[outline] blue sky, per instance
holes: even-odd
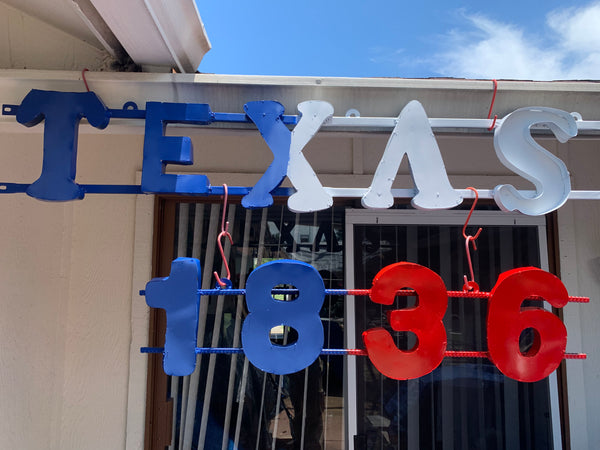
[[[205,56],[199,68],[201,72],[225,74],[419,78],[438,77],[551,80],[560,79],[600,79],[600,2],[563,0],[529,1],[443,1],[326,0],[235,2],[198,0],[197,5],[213,48]]]

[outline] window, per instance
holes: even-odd
[[[314,364],[299,373],[283,376],[267,374],[254,367],[242,354],[198,355],[196,371],[189,377],[165,377],[159,355],[152,356],[147,417],[147,447],[159,449],[273,449],[278,448],[332,449],[507,448],[560,448],[556,375],[536,383],[520,383],[506,378],[487,360],[446,359],[438,369],[421,379],[400,382],[381,376],[366,357],[320,356]],[[461,229],[467,212],[448,211],[435,215],[409,210],[353,210],[341,205],[313,214],[292,214],[284,204],[261,210],[248,210],[232,203],[228,208],[229,229],[235,244],[225,247],[234,288],[243,287],[250,272],[260,264],[277,259],[297,259],[313,265],[323,277],[326,288],[369,288],[376,271],[389,264],[402,260],[420,263],[440,274],[449,290],[460,290],[466,267]],[[202,288],[214,287],[213,271],[223,269],[215,243],[220,230],[221,204],[160,200],[158,228],[156,276],[168,276],[171,260],[178,256],[193,256],[202,261]],[[485,226],[474,255],[475,277],[482,290],[490,290],[500,272],[520,265],[547,267],[545,221],[484,210],[473,217],[471,224]],[[386,326],[385,307],[371,303],[367,297],[327,296],[320,314],[325,332],[325,348],[363,348],[359,334],[373,326]],[[243,296],[202,297],[198,345],[206,347],[241,347],[240,327],[247,312]],[[485,300],[451,299],[444,321],[448,334],[448,349],[485,350]],[[165,330],[160,311],[153,311],[155,333],[150,345],[161,346]],[[287,327],[273,328],[271,338],[274,343],[293,342],[294,330]],[[411,337],[396,332],[397,345],[412,346]],[[417,299],[403,298],[391,309],[402,307]],[[527,346],[528,336],[522,336],[522,345]]]
[[[148,412],[154,431],[147,437],[155,446],[150,448],[195,449],[219,448],[260,449],[280,448],[288,444],[298,448],[302,444],[304,449],[323,448],[343,448],[344,438],[343,391],[344,361],[342,356],[321,357],[307,369],[295,374],[280,376],[265,373],[252,366],[243,355],[218,354],[198,356],[196,371],[189,377],[168,377],[162,391],[156,393]],[[229,230],[233,237],[234,245],[225,247],[234,287],[244,287],[247,276],[258,265],[276,259],[297,259],[313,265],[323,277],[326,288],[344,288],[344,207],[335,207],[319,213],[298,215],[288,211],[284,204],[261,210],[248,210],[233,204],[228,207]],[[171,260],[179,255],[200,258],[203,271],[202,288],[214,287],[213,270],[221,271],[220,254],[215,250],[216,237],[220,230],[221,204],[193,204],[165,201],[163,207],[163,239],[158,246],[163,252],[158,276],[167,276]],[[240,347],[240,326],[247,312],[243,296],[202,297],[199,328],[199,347]],[[344,296],[329,296],[325,300],[321,313],[325,334],[325,347],[343,348]],[[292,342],[293,335],[287,327],[272,329],[271,338],[274,343]],[[154,358],[154,384],[165,378],[159,358]],[[159,431],[167,417],[173,428]],[[161,345],[162,334],[158,331],[154,345]],[[157,410],[163,411],[162,417],[153,414]],[[165,398],[173,398],[172,402],[165,404]]]

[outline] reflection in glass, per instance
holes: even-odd
[[[462,359],[446,358],[439,367],[426,376],[414,380],[398,381],[381,376],[367,358],[357,360],[357,375],[358,435],[355,441],[355,449],[516,449],[552,449],[552,434],[548,379],[533,383],[519,383],[502,375],[488,359]],[[460,226],[428,225],[354,225],[355,288],[368,288],[379,269],[399,261],[414,262],[428,267],[441,276],[448,290],[462,290],[463,276],[467,269]],[[538,229],[533,226],[486,226],[478,241],[478,252],[474,253],[475,278],[482,290],[490,291],[501,272],[520,266],[539,266]],[[450,298],[444,321],[448,342],[448,350],[486,350],[486,320],[487,310],[485,300]],[[357,297],[357,342],[361,342],[361,331],[376,327],[385,327],[396,339],[396,345],[402,349],[409,349],[415,344],[414,335],[393,331],[387,322],[386,310],[409,308],[419,301],[414,298],[397,296],[393,306],[385,306]],[[522,351],[533,341],[532,332],[521,336]]]

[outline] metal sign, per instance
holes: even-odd
[[[502,273],[491,293],[471,290],[448,291],[439,275],[424,266],[407,262],[400,262],[385,267],[374,277],[372,289],[325,289],[321,276],[313,266],[297,260],[275,260],[259,266],[251,272],[244,289],[221,288],[202,290],[200,262],[193,258],[177,258],[172,262],[170,277],[152,279],[140,294],[145,295],[148,306],[165,309],[167,323],[164,348],[141,348],[143,353],[163,353],[163,370],[169,375],[185,376],[195,371],[197,353],[244,353],[253,365],[263,371],[278,374],[294,373],[307,367],[321,354],[366,355],[378,370],[387,377],[400,380],[413,379],[423,376],[437,368],[444,357],[473,358],[488,358],[507,376],[520,381],[533,382],[546,377],[555,370],[563,359],[585,359],[585,354],[566,353],[567,330],[558,317],[540,307],[521,308],[524,299],[544,299],[556,308],[562,308],[569,302],[588,303],[589,297],[570,297],[562,282],[554,275],[535,267],[518,268]],[[394,331],[410,331],[417,335],[417,345],[408,351],[399,349],[390,333],[382,327],[365,330],[362,335],[365,349],[323,349],[324,334],[319,314],[325,295],[368,295],[372,302],[393,306],[396,295],[419,295],[418,305],[412,308],[387,311],[388,321]],[[249,313],[244,320],[242,328],[242,348],[196,348],[199,304],[202,296],[245,295]],[[488,299],[487,336],[488,351],[446,351],[446,331],[442,320],[447,308],[448,298],[468,298],[477,301]],[[270,339],[271,328],[281,325],[292,327],[298,334],[298,340],[288,345],[274,344]],[[533,346],[524,352],[520,350],[519,341],[522,331],[529,328],[535,329]],[[285,302],[273,296],[293,294],[296,298]],[[292,285],[294,289],[276,289],[280,285]]]
[[[243,195],[242,205],[247,208],[262,208],[273,204],[272,195],[288,195],[288,207],[295,212],[313,212],[331,207],[334,197],[360,197],[365,208],[389,208],[398,196],[410,197],[414,207],[427,210],[453,208],[472,195],[469,191],[453,188],[448,178],[432,127],[482,126],[490,121],[473,119],[428,119],[422,105],[416,101],[409,102],[393,122],[393,129],[369,189],[325,188],[301,151],[321,128],[335,124],[364,126],[389,120],[357,117],[333,118],[333,107],[325,101],[309,101],[298,104],[299,116],[286,116],[282,105],[275,101],[255,101],[244,104],[244,114],[214,113],[208,104],[147,102],[145,111],[130,101],[121,109],[108,109],[94,92],[81,93],[46,91],[33,89],[19,105],[3,105],[3,115],[16,115],[17,121],[28,127],[35,126],[44,120],[44,152],[41,176],[31,184],[0,183],[0,193],[25,192],[34,198],[50,201],[66,201],[80,199],[87,193],[133,193],[199,195],[223,194],[222,188],[211,186],[206,175],[166,173],[166,165],[193,165],[193,149],[190,137],[164,136],[166,125],[173,123],[207,126],[214,122],[250,122],[255,124],[275,158],[254,187],[230,187],[231,194]],[[558,208],[569,198],[600,198],[597,191],[571,192],[568,170],[564,163],[533,140],[529,129],[537,125],[546,125],[562,143],[577,135],[579,125],[571,114],[561,110],[543,107],[520,108],[499,121],[494,131],[494,145],[498,158],[503,165],[534,184],[535,191],[519,191],[511,185],[500,185],[490,190],[479,189],[482,198],[494,198],[501,209],[532,215],[545,214]],[[111,118],[145,118],[144,154],[141,185],[81,185],[76,182],[77,152],[77,134],[81,118],[86,118],[91,126],[102,129],[108,125]],[[410,164],[415,189],[391,189],[399,167],[405,155]],[[294,189],[279,187],[287,175]]]

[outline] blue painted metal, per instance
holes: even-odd
[[[206,175],[177,175],[164,173],[167,164],[189,165],[193,164],[193,147],[190,137],[163,136],[167,123],[186,123],[204,125],[209,124],[212,120],[212,113],[208,104],[190,104],[147,102],[146,107],[146,121],[141,189],[146,193],[207,194],[209,185]]]
[[[2,106],[2,115],[12,116],[16,116],[19,106],[20,105],[4,104]]]
[[[177,258],[172,262],[170,276],[165,278],[154,278],[146,284],[145,292],[146,302],[150,307],[165,309],[167,321],[163,367],[166,374],[180,376],[190,375],[194,370],[196,363],[196,346],[200,297],[198,291],[200,286],[201,272],[200,262],[193,258]]]
[[[251,192],[252,188],[248,187],[234,186],[228,186],[228,195],[245,195]],[[290,188],[278,187],[270,192],[272,196],[288,197],[294,193],[296,189]],[[218,195],[220,196],[224,194],[223,186],[210,186],[208,195]]]
[[[79,185],[85,194],[142,194],[141,189],[139,185],[86,185]],[[30,185],[31,184],[11,183],[0,183],[0,194],[5,193],[21,193],[26,192]]]
[[[234,348],[212,347],[207,347],[203,348],[195,348],[196,354],[244,354],[244,348]],[[360,349],[322,349],[319,355],[347,355],[366,356],[366,354],[359,353]],[[140,353],[151,354],[160,354],[164,352],[164,347],[140,347]]]
[[[85,184],[79,184],[85,194],[140,194],[144,193],[141,188],[141,185],[107,185]],[[30,185],[29,183],[6,183],[0,182],[0,194],[24,193]],[[271,192],[272,196],[288,197],[296,191],[292,188],[282,188],[280,187]],[[233,195],[245,195],[249,193],[251,189],[250,187],[235,186],[227,187]],[[208,191],[205,195],[210,196],[222,196],[224,191],[222,186],[209,186]]]
[[[80,121],[84,116],[92,126],[102,129],[108,125],[110,117],[107,109],[94,92],[85,92],[77,93],[35,90],[29,92],[17,110],[16,118],[18,122],[28,127],[35,126],[45,119],[44,130],[44,146],[42,172],[39,178],[26,189],[27,194],[37,199],[52,201],[65,201],[84,198],[84,189],[75,182],[76,172],[78,130]]]
[[[139,110],[137,104],[134,102],[129,101],[124,104],[122,109],[109,109],[109,113],[112,118],[137,119],[145,119],[146,115],[146,110]]]
[[[142,194],[141,186],[137,185],[89,185],[81,185],[84,190],[86,194]]]
[[[144,119],[146,116],[146,111],[139,109],[136,103],[132,101],[129,101],[124,104],[122,109],[108,109],[111,118],[138,119]],[[240,123],[253,123],[251,119],[244,113],[226,113],[212,112],[211,122]],[[2,115],[16,115],[20,105],[4,104],[2,106]],[[295,125],[298,123],[299,117],[294,115],[282,115],[281,118],[282,122],[286,125]]]
[[[252,121],[246,114],[238,113],[220,113],[214,112],[214,121],[217,122],[243,123],[252,123]],[[281,115],[281,121],[286,125],[293,125],[297,124],[299,119],[298,116],[286,115]]]
[[[233,296],[242,295],[246,295],[246,289],[224,289],[217,288],[213,289],[200,289],[198,292],[200,296],[221,295]],[[277,295],[294,294],[299,292],[298,289],[272,289],[271,292],[272,295]],[[349,295],[348,289],[325,289],[324,292],[325,295]],[[355,292],[351,295],[357,295]]]
[[[289,196],[296,191],[291,188],[279,188],[281,181],[285,178],[289,159],[290,132],[285,124],[297,124],[298,116],[283,116],[283,105],[276,102],[251,102],[245,106],[247,114],[213,113],[208,104],[188,104],[147,102],[145,110],[140,110],[135,102],[126,102],[121,109],[107,109],[94,92],[74,93],[32,90],[19,105],[4,104],[2,108],[2,115],[16,115],[19,122],[31,127],[46,118],[44,141],[44,161],[40,178],[32,184],[0,183],[0,193],[14,193],[25,192],[34,197],[45,200],[64,201],[83,198],[86,193],[109,194],[167,193],[193,195],[223,195],[222,186],[210,186],[206,175],[177,175],[165,174],[166,164],[189,165],[193,163],[193,149],[190,137],[177,137],[163,136],[167,123],[180,123],[207,125],[215,121],[255,123],[275,156],[274,161],[255,187],[230,187],[230,194],[244,196],[243,206],[257,208],[272,204],[272,195]],[[80,185],[75,183],[76,169],[78,123],[85,116],[94,127],[105,128],[111,118],[128,119],[146,119],[142,185]]]
[[[294,373],[312,364],[318,356],[323,346],[324,333],[319,314],[325,295],[324,283],[317,270],[312,266],[304,262],[292,260],[277,260],[262,265],[251,272],[246,285],[246,302],[249,312],[243,323],[242,332],[242,344],[245,354],[253,365],[264,371],[277,374]],[[289,345],[277,345],[272,343],[270,339],[271,328],[284,324],[293,328],[299,333],[297,341]],[[282,301],[274,299],[271,293],[272,288],[280,284],[288,284],[299,288],[298,297],[291,301]]]
[[[11,183],[0,183],[0,193],[24,193],[30,185],[31,184]]]
[[[164,347],[141,347],[140,349],[140,353],[153,354],[164,353]]]
[[[244,111],[256,125],[265,141],[274,155],[274,160],[250,192],[242,200],[242,205],[246,208],[261,208],[270,206],[273,202],[271,192],[280,185],[286,176],[289,159],[289,152],[291,140],[291,132],[283,123],[281,118],[284,111],[283,105],[274,101],[256,101],[244,104]]]
[[[213,347],[209,348],[196,348],[196,353],[199,354],[243,354],[244,350],[241,348],[226,348]]]

